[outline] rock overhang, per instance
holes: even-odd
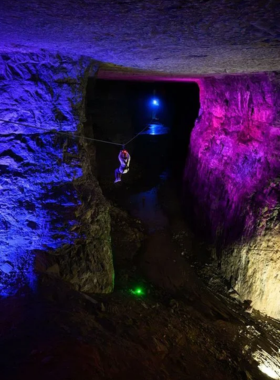
[[[130,0],[117,2],[110,0],[101,1],[69,0],[31,0],[24,2],[17,0],[11,3],[3,2],[0,16],[1,34],[0,51],[14,51],[19,50],[27,52],[43,49],[68,55],[84,55],[99,61],[129,68],[185,75],[193,75],[275,71],[279,70],[280,60],[280,32],[279,28],[280,12],[280,3],[276,1],[248,0],[244,2],[236,1],[199,0],[184,2],[178,0],[173,2],[156,0],[136,2]],[[111,69],[109,64],[106,68]]]

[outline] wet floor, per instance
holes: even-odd
[[[147,227],[150,233],[159,230],[166,228],[168,225],[168,220],[162,209],[162,207],[158,198],[158,189],[159,188],[155,187],[145,192],[141,192],[130,196],[127,203],[127,208],[133,217],[140,219]]]

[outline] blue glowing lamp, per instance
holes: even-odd
[[[153,99],[152,100],[152,105],[156,107],[159,106],[159,100],[155,98]]]

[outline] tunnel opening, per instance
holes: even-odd
[[[86,110],[87,118],[91,124],[95,138],[105,142],[96,142],[96,174],[105,195],[109,198],[119,197],[122,192],[124,200],[128,198],[128,193],[133,194],[142,193],[143,197],[147,197],[147,192],[156,187],[166,178],[172,180],[180,188],[187,155],[191,132],[199,112],[199,88],[196,82],[164,82],[111,80],[95,79],[91,78],[88,83]],[[129,173],[122,178],[122,183],[113,186],[115,169],[119,166],[118,156],[121,146],[113,143],[122,144],[132,139],[125,147],[129,152],[132,158]]]
[[[88,81],[86,104],[87,128],[90,128],[95,139],[99,140],[94,143],[95,158],[93,163],[95,175],[106,198],[110,205],[112,247],[115,275],[115,287],[117,291],[128,287],[136,289],[147,281],[156,284],[159,288],[171,285],[169,291],[185,281],[185,274],[172,272],[158,275],[157,270],[153,265],[146,264],[158,259],[157,253],[162,261],[169,260],[177,262],[172,240],[175,235],[184,229],[192,231],[192,222],[187,213],[183,211],[183,178],[191,135],[199,112],[199,88],[197,82],[136,81],[93,79]],[[118,156],[123,144],[131,156],[129,172],[123,175],[120,183],[114,183],[115,171],[120,165]],[[124,276],[128,280],[123,282]]]
[[[90,207],[85,209],[85,216],[79,224],[74,225],[73,231],[79,229],[83,222],[88,221],[81,232],[91,230],[86,240],[78,238],[74,250],[67,244],[61,263],[48,268],[48,274],[43,278],[50,294],[49,298],[55,300],[54,309],[49,311],[51,317],[57,315],[58,297],[70,309],[60,310],[60,324],[65,327],[66,314],[71,318],[76,309],[81,317],[76,326],[84,326],[90,320],[89,327],[84,334],[86,340],[93,331],[92,326],[99,324],[100,340],[96,342],[96,334],[92,334],[92,341],[101,348],[104,340],[112,336],[117,343],[113,353],[118,353],[122,343],[132,355],[128,358],[127,352],[118,361],[121,367],[124,359],[133,363],[139,359],[139,350],[134,341],[144,342],[146,347],[153,347],[155,333],[159,343],[167,324],[171,327],[164,346],[169,348],[169,342],[183,342],[180,351],[189,352],[191,339],[198,343],[191,348],[195,355],[182,360],[184,366],[180,378],[184,378],[185,370],[197,355],[198,349],[208,344],[202,358],[208,357],[215,347],[213,362],[218,372],[221,359],[215,355],[222,347],[228,350],[223,358],[232,358],[232,352],[237,352],[236,357],[242,357],[243,348],[249,340],[260,335],[248,324],[244,329],[239,351],[227,348],[233,336],[240,336],[240,325],[244,325],[245,317],[240,305],[228,303],[229,307],[225,307],[225,287],[216,274],[213,266],[209,267],[208,272],[216,294],[223,288],[222,298],[212,297],[193,273],[186,254],[194,248],[186,245],[182,250],[172,240],[176,235],[166,228],[164,217],[157,208],[160,183],[169,183],[174,191],[170,208],[175,215],[180,207],[179,193],[191,134],[191,144],[200,146],[202,140],[197,121],[195,130],[192,129],[199,110],[199,90],[197,84],[141,83],[120,82],[119,88],[114,89],[116,82],[92,81],[93,95],[98,85],[105,91],[105,99],[94,99],[95,113],[89,108],[89,88],[88,94],[87,117],[92,121],[93,137],[89,129],[80,129],[77,141],[84,141],[86,151],[80,150],[80,156],[87,156],[83,164],[84,176],[90,168],[88,164],[92,144],[87,138],[99,138],[105,141],[95,143],[98,179],[106,196],[129,206],[129,210],[147,224],[151,230],[168,230],[163,233],[150,233],[144,248],[135,261],[129,261],[129,265],[136,263],[148,280],[130,283],[136,277],[121,277],[119,269],[116,273],[118,278],[118,286],[113,294],[100,296],[95,289],[89,288],[88,284],[94,284],[105,273],[110,280],[114,275],[106,265],[105,257],[111,259],[111,241],[110,218],[114,212],[118,213],[113,222],[119,225],[120,240],[126,242],[129,253],[133,257],[130,241],[126,241],[128,227],[134,240],[138,230],[129,224],[132,220],[106,203],[94,178],[90,173],[78,186],[85,187],[80,200],[83,208],[88,202]],[[114,170],[119,164],[117,158],[120,146],[108,144],[126,142],[140,133],[127,148],[133,157],[130,173],[124,176],[122,183],[114,185]],[[60,282],[59,275],[66,266],[78,281],[89,278],[86,288],[81,289],[80,283],[74,283],[78,292],[74,293]],[[61,185],[62,199],[58,193],[47,190],[50,201],[48,208],[58,211],[56,203],[61,204],[66,198],[67,187]],[[221,327],[228,326],[228,340],[219,342]],[[196,365],[189,377],[196,378],[205,364],[202,359],[202,364]],[[155,97],[162,108],[155,114],[150,107]],[[38,317],[34,336],[40,336],[42,322]],[[149,351],[144,361],[158,363],[159,357],[153,358]],[[68,155],[77,160],[77,152],[70,145]],[[207,188],[210,177],[203,172],[200,178],[204,178],[206,185],[200,187]],[[30,331],[34,331],[34,318],[28,314],[25,319],[31,321]],[[122,250],[124,245],[112,246],[115,263],[117,249]],[[212,143],[219,161],[221,157],[221,149]],[[129,342],[127,332],[133,324],[135,329]],[[99,290],[112,291],[110,282],[106,289],[101,281]],[[269,339],[254,341],[254,347],[260,342],[266,347]],[[215,131],[210,124],[209,135],[217,140]],[[112,357],[112,351],[107,351],[105,367]],[[55,139],[65,148],[65,133],[63,138]],[[205,325],[213,333],[210,337],[204,330]],[[70,134],[71,140],[76,141],[77,132]],[[77,328],[68,321],[70,331]],[[210,116],[201,126],[209,125]],[[105,85],[111,85],[113,89],[104,90]],[[209,164],[210,158],[203,167],[212,168]],[[178,332],[175,338],[173,333],[175,326]],[[162,353],[162,345],[155,351]],[[169,366],[173,373],[174,361]],[[194,185],[195,191],[199,186],[199,181]],[[140,330],[144,331],[142,336],[137,335]],[[33,307],[25,307],[33,313]],[[77,342],[73,340],[73,347],[77,347]],[[148,126],[144,132],[143,123]],[[209,379],[212,373],[203,377]],[[30,229],[35,225],[29,222]],[[57,331],[55,327],[51,326],[52,331]],[[214,103],[210,97],[209,105]],[[180,334],[186,330],[185,337]],[[45,144],[48,152],[50,145]],[[14,349],[13,341],[9,346]],[[42,148],[38,153],[42,157]],[[245,321],[251,321],[247,315]],[[83,248],[89,255],[84,255]],[[159,370],[156,364],[155,373]],[[62,257],[62,249],[58,256]],[[146,336],[152,337],[150,342]],[[221,379],[226,377],[221,373]],[[206,143],[211,139],[205,138]],[[229,367],[225,367],[225,374]],[[192,173],[196,171],[195,165]]]

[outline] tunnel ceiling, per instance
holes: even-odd
[[[1,40],[1,51],[34,51],[45,49],[71,55],[86,55],[100,61],[131,68],[185,75],[217,73],[235,73],[269,71],[278,71],[280,66],[280,0],[199,0],[195,1],[161,0],[140,1],[130,0],[34,0],[24,1],[20,0],[6,1],[2,0],[0,16]],[[122,69],[108,66],[107,69],[120,70]]]

